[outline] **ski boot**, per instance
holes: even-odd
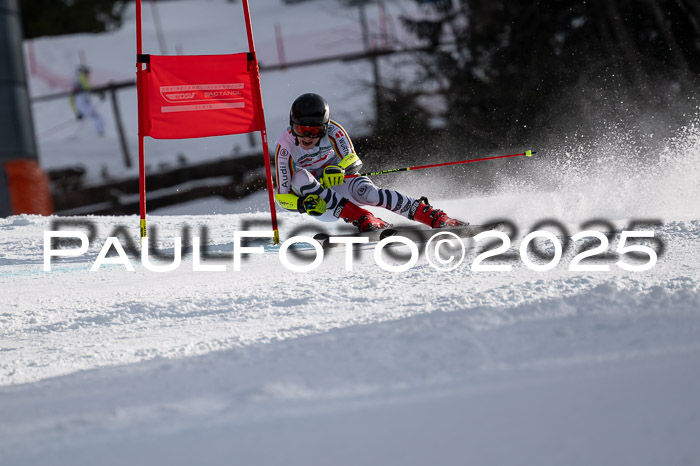
[[[360,233],[379,230],[383,230],[391,227],[392,225],[375,216],[370,212],[345,199],[338,205],[337,210],[340,210],[338,217],[342,219],[347,223],[351,223],[358,228]]]
[[[434,228],[459,227],[468,225],[468,223],[457,220],[450,217],[444,212],[441,210],[433,208],[426,197],[422,197],[413,203],[409,216],[409,219],[419,222]]]

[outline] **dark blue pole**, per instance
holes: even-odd
[[[0,0],[0,217],[5,217],[13,214],[12,204],[18,204],[10,198],[9,182],[6,167],[7,162],[20,160],[37,161],[38,155],[32,120],[32,116],[23,56],[22,42],[23,38],[18,0]]]

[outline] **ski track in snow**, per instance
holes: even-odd
[[[344,272],[345,251],[328,251],[322,265],[315,271],[302,274],[284,269],[274,251],[242,261],[242,272],[233,272],[231,262],[226,260],[227,272],[193,272],[191,258],[185,258],[178,271],[162,274],[145,270],[139,261],[134,261],[136,272],[128,272],[118,265],[109,265],[96,272],[88,271],[105,239],[94,242],[90,253],[83,258],[54,262],[52,272],[42,271],[42,230],[48,228],[46,220],[21,217],[3,226],[16,249],[4,246],[0,277],[3,284],[2,343],[3,360],[0,381],[3,385],[23,383],[105,365],[126,364],[158,357],[182,357],[326,332],[331,329],[395,320],[430,312],[466,311],[470,331],[479,331],[531,321],[569,318],[581,312],[620,315],[643,313],[644,309],[667,310],[676,300],[686,304],[684,311],[698,310],[697,273],[692,263],[685,264],[700,239],[699,221],[666,224],[656,232],[668,246],[651,272],[626,272],[612,265],[609,273],[585,273],[566,270],[574,253],[569,251],[554,271],[538,273],[527,269],[520,261],[513,261],[513,272],[470,272],[469,267],[476,253],[472,252],[458,269],[449,273],[435,270],[423,259],[405,274],[382,271],[374,262],[371,251],[363,251],[352,272]],[[226,232],[227,218],[212,229]],[[27,251],[36,251],[36,256],[27,256]]]
[[[0,320],[0,412],[0,457],[12,465],[54,456],[72,464],[90,464],[103,450],[116,453],[109,464],[149,462],[182,441],[196,449],[207,431],[214,440],[232,429],[242,438],[265,425],[272,438],[287,439],[291,430],[274,430],[292,419],[312,423],[309,436],[317,436],[318,422],[365,413],[357,422],[386,411],[392,420],[403,415],[399,405],[420,411],[452,399],[457,407],[477,397],[534,386],[549,387],[555,400],[573,379],[594,391],[602,373],[652,374],[654,370],[684,359],[695,368],[700,360],[700,301],[697,253],[700,248],[700,221],[670,221],[654,229],[666,248],[653,270],[633,274],[614,267],[607,273],[568,272],[573,252],[569,251],[555,270],[538,273],[513,260],[513,272],[470,272],[474,251],[455,272],[437,272],[423,259],[403,274],[381,271],[368,252],[355,260],[353,272],[344,272],[345,252],[330,251],[319,269],[303,274],[283,269],[275,251],[245,259],[241,272],[234,272],[229,261],[227,272],[193,272],[190,257],[174,273],[147,272],[136,259],[134,273],[112,264],[92,273],[89,269],[109,231],[118,225],[136,224],[134,217],[93,218],[100,232],[86,256],[53,263],[54,272],[42,272],[43,231],[50,228],[49,218],[23,216],[0,220],[3,233],[0,275],[3,292]],[[227,251],[240,216],[212,216],[195,219],[174,216],[152,218],[159,227],[159,248],[167,250],[186,219],[209,225],[213,250]],[[698,404],[690,407],[682,426],[698,433]],[[680,436],[663,447],[699,453]],[[120,441],[133,446],[133,457],[118,451]],[[212,453],[207,462],[222,465],[223,458]],[[189,464],[176,454],[167,464]],[[683,386],[699,387],[696,374]],[[685,394],[680,399],[697,401],[697,395]],[[257,456],[240,444],[253,463]],[[494,453],[480,450],[483,459]],[[421,464],[417,456],[407,464]]]

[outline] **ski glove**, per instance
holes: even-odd
[[[338,166],[344,169],[346,173],[353,174],[360,170],[362,163],[357,154],[350,152],[339,162]]]
[[[301,202],[301,209],[308,214],[312,216],[319,216],[326,212],[326,202],[317,195],[313,194],[308,194]]]
[[[331,165],[324,168],[323,174],[321,178],[321,186],[326,189],[338,185],[342,185],[344,181],[345,171],[341,166]]]

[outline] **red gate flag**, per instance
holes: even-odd
[[[142,0],[136,0],[136,36],[139,143],[139,201],[141,238],[146,238],[145,136],[160,139],[179,139],[227,135],[260,131],[263,150],[263,157],[271,214],[274,244],[278,244],[279,238],[272,179],[258,67],[255,51],[248,0],[242,0],[243,9],[250,52],[227,55],[171,56],[143,55],[142,14]]]
[[[145,55],[147,65],[138,83],[139,117],[140,134],[157,139],[182,139],[246,133],[263,130],[257,116],[252,74],[257,72],[257,64],[253,56],[247,53],[224,55],[168,56]]]

